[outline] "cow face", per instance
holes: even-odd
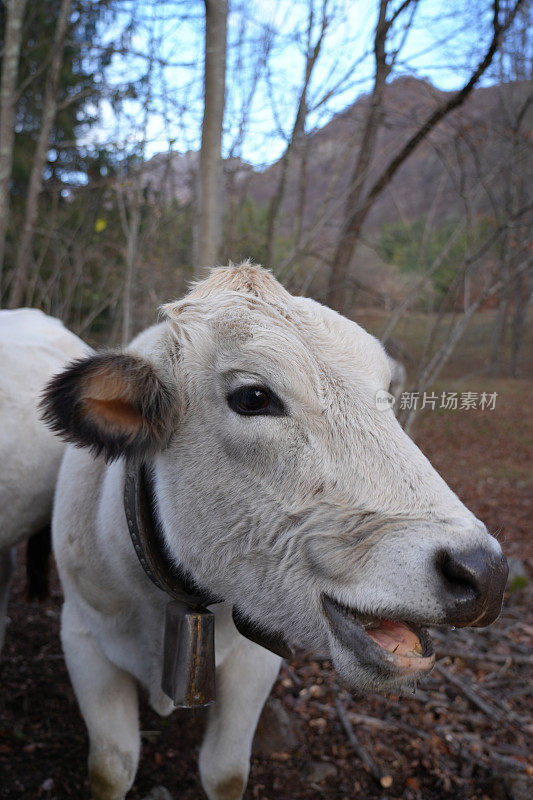
[[[170,553],[201,585],[234,604],[250,621],[311,649],[329,647],[338,672],[353,686],[385,689],[411,682],[430,669],[434,660],[427,624],[487,625],[499,614],[507,569],[499,544],[462,504],[399,425],[391,409],[376,403],[376,395],[390,387],[390,363],[379,342],[352,322],[309,299],[292,297],[263,269],[246,266],[217,270],[182,301],[164,306],[165,322],[134,340],[129,353],[96,355],[75,364],[51,383],[45,398],[46,415],[53,427],[74,442],[103,452],[109,458],[143,459],[152,464],[158,511]]]

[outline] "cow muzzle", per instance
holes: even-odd
[[[436,554],[435,567],[439,577],[442,596],[442,604],[445,611],[444,622],[457,627],[471,626],[480,627],[490,625],[500,614],[508,573],[508,565],[504,554],[489,551],[481,547],[459,552],[441,550]]]
[[[321,606],[326,621],[334,663],[346,682],[356,687],[384,690],[415,681],[431,670],[435,661],[432,643],[425,626],[446,624],[456,627],[490,625],[500,614],[508,572],[507,562],[498,545],[494,542],[466,549],[441,547],[431,558],[427,580],[436,601],[431,611],[411,601],[402,606],[400,596],[398,606],[378,604],[373,611],[366,602],[363,609],[347,604],[339,599],[325,593],[321,594]]]

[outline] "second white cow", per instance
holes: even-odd
[[[126,464],[144,462],[153,482],[154,507],[169,558],[199,586],[226,601],[213,607],[216,618],[217,701],[211,708],[200,756],[201,781],[210,800],[239,800],[247,782],[252,739],[259,714],[277,674],[280,658],[239,635],[231,619],[232,606],[261,630],[313,650],[329,648],[334,665],[346,683],[356,688],[383,690],[414,682],[431,669],[434,657],[427,624],[488,625],[499,614],[507,569],[499,544],[448,487],[397,422],[391,409],[376,408],[376,394],[390,387],[389,361],[379,342],[354,323],[309,299],[291,296],[266,270],[247,265],[215,270],[182,300],[163,307],[164,322],[139,336],[125,352],[100,353],[77,362],[49,384],[44,403],[48,422],[71,442],[60,471],[54,516],[54,546],[65,594],[61,631],[66,660],[90,738],[89,772],[94,800],[120,800],[133,784],[139,755],[137,683],[147,688],[152,706],[164,715],[173,707],[161,689],[164,608],[168,598],[145,574],[134,551],[127,527],[123,497]]]
[[[74,358],[90,351],[82,340],[65,328],[60,320],[49,316],[37,309],[0,310],[0,611],[0,652],[4,636],[9,585],[14,563],[14,546],[49,527],[56,479],[65,445],[47,429],[40,417],[38,406],[41,392],[47,380]]]

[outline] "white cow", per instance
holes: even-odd
[[[89,348],[76,336],[65,328],[60,320],[48,316],[38,309],[1,310],[0,313],[0,509],[0,651],[2,646],[5,630],[7,600],[14,559],[14,546],[49,525],[56,478],[65,445],[49,431],[40,418],[38,407],[40,394],[46,382],[70,360],[89,352]]]
[[[426,624],[487,625],[499,614],[507,568],[499,544],[457,498],[398,424],[390,406],[376,407],[375,395],[388,389],[391,377],[388,360],[379,342],[354,323],[310,299],[291,296],[266,270],[246,264],[215,270],[180,301],[163,306],[164,321],[138,337],[124,353],[101,353],[79,361],[49,384],[44,403],[48,421],[72,443],[60,467],[53,523],[54,547],[65,594],[61,631],[66,660],[90,738],[89,773],[94,800],[120,800],[133,784],[139,756],[137,683],[145,687],[154,710],[166,715],[173,706],[161,689],[164,608],[169,598],[146,577],[130,541],[123,503],[126,464],[144,462],[152,476],[154,504],[168,556],[203,588],[226,601],[212,606],[216,617],[217,700],[210,710],[200,756],[201,780],[209,800],[239,800],[247,782],[252,739],[259,714],[277,674],[281,658],[238,634],[230,615],[232,604],[259,628],[313,650],[328,647],[337,671],[353,688],[385,690],[415,681],[432,667],[434,656]]]

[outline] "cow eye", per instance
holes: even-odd
[[[231,409],[237,413],[243,415],[279,415],[282,411],[281,402],[270,392],[266,389],[260,386],[246,386],[238,389],[228,396],[227,401]]]

